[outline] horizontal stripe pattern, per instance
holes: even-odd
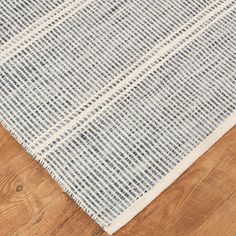
[[[63,0],[19,0],[15,1],[9,0],[5,0],[0,2],[0,46],[7,42],[10,39],[21,32],[24,29],[46,14],[60,5],[65,1]]]
[[[93,1],[72,17],[5,63],[0,66],[0,72],[3,79],[0,84],[2,94],[9,94],[2,102],[19,105],[23,102],[22,109],[14,113],[14,119],[18,119],[17,124],[9,119],[7,123],[19,133],[20,138],[24,144],[32,150],[36,147],[30,144],[37,138],[37,145],[39,145],[57,130],[64,126],[68,119],[73,119],[78,115],[74,114],[91,96],[97,94],[108,83],[113,80],[130,67],[142,56],[163,40],[175,30],[194,16],[212,1],[193,1],[190,5],[189,1],[144,1],[140,2],[134,1],[110,1]],[[6,118],[10,119],[8,107],[4,105],[2,109]],[[19,117],[25,117],[24,121]]]
[[[172,57],[163,65],[152,70],[139,85],[93,120],[81,130],[75,126],[62,137],[60,142],[55,141],[51,151],[45,155],[43,160],[48,168],[64,183],[68,186],[68,190],[76,196],[89,211],[89,214],[103,226],[109,225],[119,214],[147,191],[173,168],[195,147],[201,142],[236,109],[236,43],[236,10],[234,9],[229,15],[210,28],[199,37]]]
[[[72,198],[102,227],[109,226],[120,214],[148,191],[174,168],[198,145],[202,142],[228,117],[236,110],[236,12],[235,1],[229,1],[231,10],[184,46],[172,52],[167,59],[161,57],[136,74],[135,80],[139,82],[106,107],[102,103],[96,102],[96,97],[109,95],[111,99],[119,96],[119,91],[112,90],[111,82],[121,83],[129,79],[130,74],[137,68],[141,68],[150,58],[149,53],[173,34],[212,4],[219,5],[228,1],[150,0],[141,1],[121,0],[92,0],[86,2],[85,6],[28,46],[15,54],[0,66],[0,120],[15,136],[18,140],[49,172]],[[49,1],[20,1],[13,2],[5,1],[0,4],[0,11],[11,12],[0,25],[0,45],[19,33],[23,29],[64,2],[59,0]],[[88,115],[76,122],[82,112],[86,111],[92,104],[98,105]],[[214,6],[208,11],[215,11]],[[13,24],[15,17],[20,17]],[[107,92],[102,91],[107,86]]]

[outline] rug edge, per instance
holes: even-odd
[[[201,143],[189,153],[186,157],[184,161],[182,161],[182,165],[178,165],[173,169],[171,171],[167,176],[163,177],[162,181],[158,182],[154,187],[137,200],[128,208],[121,214],[116,218],[114,220],[110,225],[103,229],[110,235],[114,233],[129,222],[131,220],[139,213],[149,204],[162,192],[167,188],[182,174],[199,158],[206,152],[225,134],[232,128],[236,125],[236,111],[235,111],[230,115],[206,138],[204,142]]]

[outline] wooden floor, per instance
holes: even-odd
[[[236,126],[228,133],[176,181],[144,210],[129,223],[115,234],[115,236],[170,236],[174,235],[187,236],[197,236],[201,235],[208,236],[236,236]],[[51,235],[72,236],[106,236],[107,234],[101,229],[71,200],[40,166],[37,162],[33,160],[9,134],[0,126],[0,236],[16,235],[27,236],[32,236],[36,235],[43,236]]]

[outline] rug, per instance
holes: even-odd
[[[236,123],[236,0],[65,0],[6,0],[0,2],[0,122],[17,140],[49,173],[83,210],[111,235],[129,221],[152,201]]]

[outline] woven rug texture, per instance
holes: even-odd
[[[236,124],[236,0],[64,0],[5,0],[0,2],[0,122],[17,140],[49,173],[74,200],[103,228],[111,234],[124,225],[170,184],[226,132]]]

